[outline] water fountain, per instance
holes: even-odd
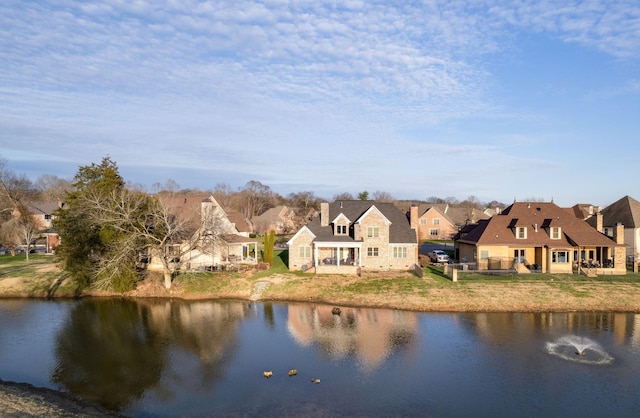
[[[553,342],[546,342],[546,348],[548,353],[566,360],[584,363],[602,365],[611,364],[614,358],[607,353],[597,342],[585,337],[573,335],[567,335],[559,338]]]

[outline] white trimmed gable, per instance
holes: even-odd
[[[379,215],[384,221],[387,225],[391,225],[391,221],[374,205],[372,205],[368,210],[364,212],[356,222],[357,223],[361,223],[361,221],[369,215],[373,213],[375,213]]]
[[[339,214],[339,215],[335,217],[335,219],[331,222],[334,224],[341,223],[349,225],[351,224],[351,220],[350,220],[342,213]]]
[[[293,237],[292,237],[287,241],[287,245],[292,245],[293,242],[301,235],[305,233],[308,233],[311,237],[316,238],[316,235],[305,225],[295,233]]]

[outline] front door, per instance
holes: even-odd
[[[514,252],[514,262],[517,263],[524,263],[525,261],[525,250],[523,249],[515,249]]]

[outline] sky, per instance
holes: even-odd
[[[605,206],[626,195],[640,199],[638,164],[640,156],[640,4],[637,0],[395,1],[176,0],[28,1],[0,1],[0,155],[14,172],[35,180],[43,173],[71,179],[80,167],[111,157],[126,181],[149,188],[172,180],[182,188],[214,189],[219,183],[238,189],[255,179],[282,195],[309,190],[327,200],[339,193],[386,192],[398,199],[455,198],[463,200],[472,195],[481,201],[552,200],[563,207],[585,202]]]

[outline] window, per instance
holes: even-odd
[[[561,231],[560,227],[551,227],[550,230],[550,238],[553,239],[557,240],[561,238]]]
[[[299,249],[299,256],[302,258],[307,258],[311,257],[311,247],[309,246],[301,246]]]
[[[439,233],[439,230],[437,229],[430,229],[429,232],[430,236],[433,237],[438,237]]]
[[[552,251],[552,263],[568,263],[569,261],[569,255],[567,251]]]
[[[516,227],[516,238],[519,239],[526,239],[527,237],[527,228],[525,227]]]
[[[485,260],[489,258],[489,254],[488,250],[481,250],[480,253],[480,258],[481,260]]]
[[[433,225],[439,225],[440,223],[440,219],[438,218],[434,218],[432,221]]]
[[[367,250],[367,256],[372,257],[377,257],[379,254],[379,248],[377,247],[368,247]]]
[[[49,214],[45,214],[44,217],[45,220],[51,220],[52,218],[53,217]]]
[[[425,225],[427,223],[426,219],[421,218],[419,222],[421,225]]]
[[[368,226],[367,229],[367,237],[371,238],[375,238],[379,237],[379,227],[377,226]]]
[[[407,247],[401,246],[395,246],[397,247],[393,247],[393,257],[396,258],[407,258]]]
[[[345,225],[337,225],[336,228],[336,235],[346,235],[347,233],[347,226]]]

